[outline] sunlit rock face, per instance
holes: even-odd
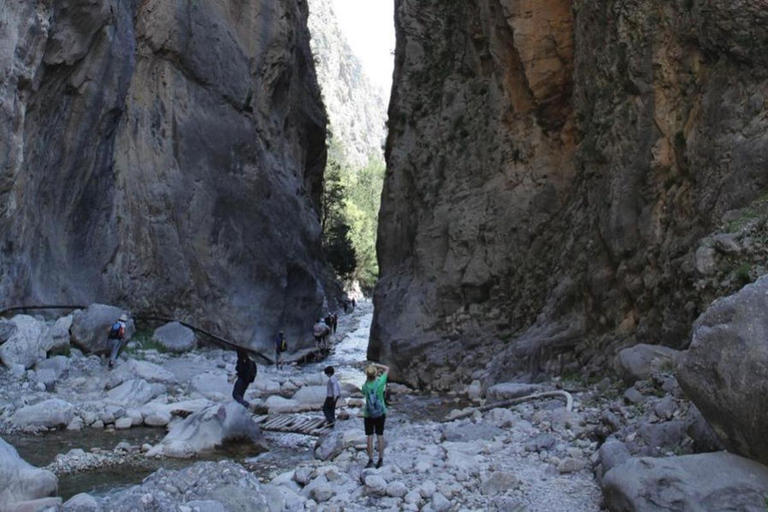
[[[308,0],[309,12],[308,24],[311,34],[311,46],[315,61],[317,74],[333,138],[340,144],[345,162],[356,167],[364,167],[372,156],[380,158],[385,137],[386,105],[383,96],[390,91],[380,91],[371,83],[362,66],[341,30],[337,16],[333,8],[334,0]]]
[[[388,171],[382,198],[378,244],[381,278],[375,296],[376,313],[368,356],[393,364],[395,377],[414,384],[448,387],[480,378],[531,378],[541,371],[558,372],[605,364],[617,346],[641,342],[681,347],[687,343],[691,323],[718,291],[707,283],[699,242],[718,228],[725,214],[762,196],[768,188],[766,122],[768,14],[758,0],[739,3],[697,0],[674,1],[532,0],[406,1],[396,1],[397,51],[387,146]]]
[[[0,294],[9,304],[102,302],[179,317],[254,346],[266,345],[278,326],[293,326],[292,338],[309,329],[324,300],[317,211],[325,159],[325,118],[309,49],[306,4],[289,0],[220,0],[204,2],[152,0],[38,1],[3,2],[0,12],[0,146]]]

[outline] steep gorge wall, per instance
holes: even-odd
[[[289,0],[219,0],[207,2],[152,0],[13,0],[0,6],[0,294],[4,304],[108,302],[183,318],[254,346],[265,345],[279,326],[293,327],[287,334],[294,339],[309,328],[325,300],[317,212],[325,160],[325,118],[309,49],[306,3]]]
[[[385,139],[386,105],[381,93],[370,81],[364,71],[362,64],[353,52],[340,28],[339,22],[333,7],[333,0],[308,0],[310,14],[308,23],[311,34],[311,47],[315,61],[317,74],[329,120],[332,136],[342,149],[345,161],[356,167],[364,167],[372,156],[381,158],[383,143]]]
[[[382,276],[374,297],[376,309],[369,356],[394,364],[397,379],[444,388],[473,378],[532,377],[540,370],[559,372],[606,364],[616,346],[640,342],[685,346],[692,321],[713,297],[701,292],[704,276],[696,256],[700,240],[718,227],[724,214],[763,195],[768,187],[766,113],[768,31],[763,28],[767,13],[758,0],[735,3],[716,0],[645,1],[595,0],[474,0],[468,1],[400,0],[395,3],[398,44],[387,153],[388,171],[383,194],[378,248]]]

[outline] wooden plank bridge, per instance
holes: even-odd
[[[262,430],[269,431],[301,434],[315,436],[320,436],[328,433],[333,429],[327,423],[325,418],[313,417],[289,414],[262,415],[253,419],[259,424]]]

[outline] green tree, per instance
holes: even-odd
[[[375,249],[380,199],[386,164],[378,157],[371,157],[366,165],[361,168],[347,165],[343,150],[335,139],[331,139],[328,150],[328,162],[326,166],[321,216],[325,255],[338,275],[344,279],[358,281],[365,292],[370,293],[378,278],[378,268]],[[354,258],[354,267],[350,263],[350,258]]]
[[[328,260],[334,269],[338,276],[345,280],[351,279],[355,272],[357,263],[355,250],[349,236],[350,227],[344,223],[340,223],[332,226],[329,230],[328,235],[325,241],[325,253]]]

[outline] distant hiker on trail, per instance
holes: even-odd
[[[334,376],[335,370],[331,365],[325,368],[324,373],[329,379],[327,383],[327,393],[323,408],[323,412],[328,423],[332,428],[335,424],[335,415],[336,405],[341,393],[338,379]]]
[[[232,396],[238,402],[248,409],[249,403],[244,399],[244,395],[250,383],[255,380],[257,373],[257,367],[255,362],[251,360],[246,350],[239,348],[237,350],[237,360],[236,369],[237,379],[234,385]]]
[[[363,411],[365,433],[367,437],[367,451],[369,459],[366,468],[374,468],[373,455],[373,433],[377,434],[379,458],[374,467],[379,468],[383,465],[384,445],[384,428],[387,409],[385,404],[384,395],[389,370],[388,366],[372,363],[365,370],[367,381],[363,384],[362,391],[365,398],[365,405]],[[379,369],[382,373],[377,376]]]
[[[117,321],[111,325],[108,336],[108,340],[111,344],[111,350],[109,358],[108,367],[113,368],[122,348],[125,335],[126,325],[128,318],[126,314],[122,314]]]
[[[281,370],[283,367],[282,358],[281,354],[287,350],[287,341],[285,340],[284,331],[279,331],[277,336],[275,340],[275,363],[276,369]]]
[[[331,314],[331,323],[330,325],[331,329],[331,333],[335,334],[337,329],[338,321],[338,314],[335,312]]]
[[[321,348],[326,348],[327,342],[327,337],[330,330],[328,326],[325,323],[321,317],[313,327],[313,333],[317,347],[323,349]]]

